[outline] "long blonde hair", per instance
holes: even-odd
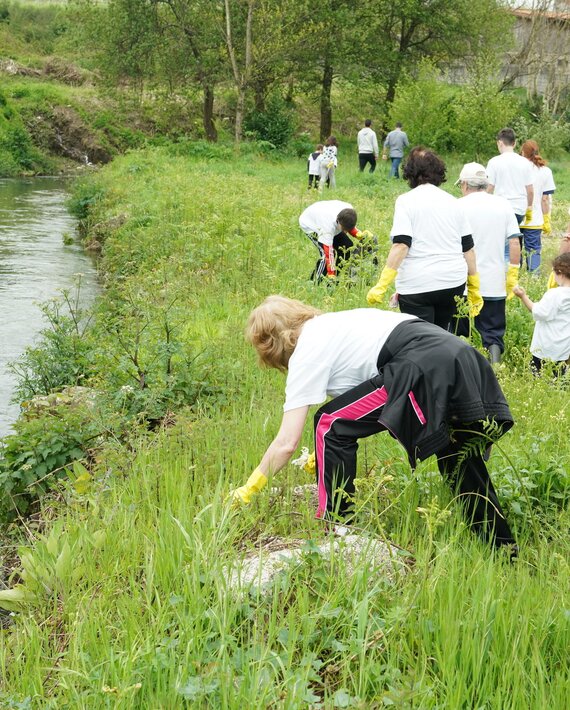
[[[245,332],[246,338],[256,349],[261,365],[287,371],[289,360],[295,348],[303,325],[309,320],[322,313],[318,309],[294,299],[290,299],[279,295],[273,295],[266,298],[261,305],[252,311],[249,317]]]

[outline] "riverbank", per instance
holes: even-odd
[[[92,383],[108,395],[115,412],[81,424],[112,434],[104,445],[93,445],[89,471],[73,466],[42,505],[41,537],[34,535],[22,560],[26,568],[19,605],[0,650],[5,682],[0,698],[8,706],[26,702],[39,707],[382,707],[386,705],[421,707],[565,708],[568,692],[568,499],[570,483],[565,390],[528,374],[528,343],[533,324],[518,302],[509,303],[508,357],[498,373],[518,424],[494,450],[489,466],[521,545],[521,560],[514,566],[491,554],[465,529],[458,507],[428,460],[412,474],[399,446],[388,437],[375,437],[361,446],[357,501],[359,526],[372,538],[389,539],[411,554],[415,565],[403,578],[391,579],[362,567],[350,575],[343,561],[325,562],[313,550],[325,534],[310,505],[293,494],[293,488],[310,480],[291,465],[271,483],[279,492],[261,496],[249,508],[230,514],[224,495],[252,471],[279,423],[284,380],[279,373],[259,370],[242,334],[248,311],[270,292],[297,297],[329,311],[362,306],[375,269],[333,290],[316,288],[307,280],[317,254],[297,226],[298,213],[315,198],[306,191],[304,161],[251,155],[215,160],[188,158],[172,149],[154,149],[121,157],[77,187],[73,204],[90,238],[100,245],[106,290],[86,343]],[[247,552],[270,547],[274,537],[306,540],[304,562],[286,570],[265,596],[232,593],[227,584],[227,569]],[[355,204],[361,226],[378,233],[384,260],[394,198],[404,186],[377,175],[360,175],[348,158],[341,163],[335,197]],[[570,193],[563,179],[556,198],[555,229],[564,227]],[[523,282],[534,297],[544,289],[546,270],[540,280]],[[64,419],[77,427],[77,413]],[[302,444],[312,445],[308,430]]]

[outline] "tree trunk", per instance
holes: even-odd
[[[324,68],[322,80],[320,106],[320,136],[322,141],[331,135],[332,125],[332,117],[331,94],[333,75],[333,68],[328,59],[326,59]]]
[[[245,95],[246,91],[244,86],[239,86],[238,91],[235,115],[235,140],[238,145],[243,137],[243,122],[245,106]]]
[[[217,142],[218,136],[217,130],[213,119],[214,97],[214,91],[213,87],[209,85],[205,85],[203,88],[203,124],[207,140],[211,142]]]

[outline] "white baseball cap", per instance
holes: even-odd
[[[464,165],[460,173],[459,179],[455,182],[455,186],[456,185],[463,181],[472,180],[478,179],[487,181],[488,180],[485,167],[478,163],[474,162],[471,162]]]

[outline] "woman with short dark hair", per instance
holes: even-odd
[[[412,314],[450,331],[457,309],[456,299],[463,295],[467,281],[468,298],[472,315],[477,315],[484,304],[479,291],[479,280],[471,231],[458,200],[439,187],[446,179],[446,169],[443,161],[435,152],[417,145],[409,154],[402,173],[412,189],[397,198],[391,235],[392,246],[377,285],[368,292],[367,299],[369,304],[381,303],[389,285],[395,279],[401,313]]]

